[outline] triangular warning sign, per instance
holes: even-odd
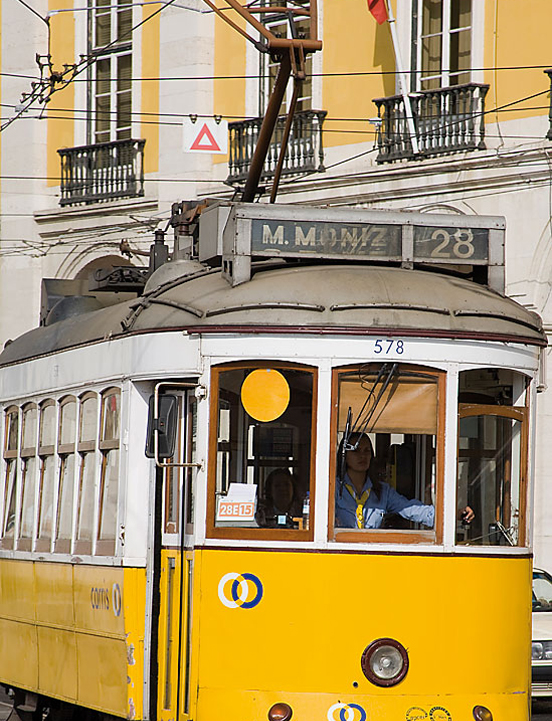
[[[217,152],[221,152],[221,149],[213,136],[206,123],[204,123],[196,138],[190,146],[190,150],[196,150]]]

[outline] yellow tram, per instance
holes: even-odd
[[[0,683],[13,690],[15,714],[24,719],[127,719],[278,721],[422,721],[518,721],[529,718],[532,454],[540,349],[546,344],[539,318],[504,296],[504,224],[495,218],[216,202],[204,209],[187,251],[154,271],[138,299],[63,318],[63,300],[47,324],[10,343],[0,356],[1,449],[0,568]],[[350,485],[362,437],[368,492],[356,497]]]

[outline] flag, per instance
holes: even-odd
[[[368,8],[378,23],[381,24],[385,22],[388,18],[387,10],[385,0],[368,0]]]

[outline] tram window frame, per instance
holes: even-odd
[[[21,448],[19,453],[21,465],[21,486],[19,504],[19,516],[17,550],[31,551],[35,533],[35,516],[37,501],[38,483],[37,485],[38,459],[37,451],[38,445],[39,409],[36,403],[32,402],[24,404],[21,408],[22,429],[21,434]],[[23,530],[30,515],[30,529],[28,534]],[[34,414],[32,421],[31,432],[29,432],[29,417]]]
[[[366,529],[343,528],[335,525],[335,498],[337,478],[337,450],[339,446],[339,384],[342,374],[358,371],[367,366],[371,366],[375,369],[382,365],[379,361],[369,361],[366,363],[341,366],[332,368],[332,390],[330,448],[330,480],[328,520],[328,539],[333,542],[412,545],[424,543],[439,546],[443,541],[444,487],[445,471],[445,430],[446,408],[446,371],[425,366],[403,363],[398,364],[400,371],[421,375],[434,379],[436,391],[435,471],[434,527],[426,529],[388,529],[384,528]],[[367,434],[379,432],[370,430]]]
[[[193,467],[181,467],[180,463],[193,463],[195,459],[197,450],[197,400],[192,389],[183,391],[176,388],[170,392],[176,394],[177,402],[177,429],[175,451],[174,456],[165,463],[163,470],[163,532],[165,537],[166,545],[177,544],[182,526],[182,519],[184,519],[184,534],[189,535],[193,534],[194,496],[194,481],[197,470]]]
[[[211,367],[210,415],[207,472],[208,476],[206,529],[207,537],[225,539],[299,541],[312,541],[314,537],[315,477],[316,464],[318,393],[318,367],[275,360],[246,360],[215,365]],[[309,507],[308,529],[225,526],[216,526],[216,480],[217,468],[220,377],[225,371],[253,371],[259,369],[270,369],[278,371],[301,371],[310,374],[312,386],[310,434],[309,482],[307,487],[309,495]]]
[[[15,537],[15,525],[17,509],[17,490],[19,474],[19,466],[18,451],[21,419],[18,406],[10,406],[5,409],[4,416],[4,437],[3,458],[4,462],[3,477],[4,481],[1,534],[1,549],[14,549]],[[13,533],[7,533],[10,511],[13,503]],[[11,422],[15,417],[15,423]]]
[[[88,391],[79,397],[78,431],[77,452],[79,456],[78,463],[78,470],[77,499],[74,538],[74,545],[75,553],[86,555],[92,554],[93,542],[95,535],[97,471],[99,458],[98,457],[97,441],[100,430],[100,401],[99,394],[94,391]],[[84,407],[87,402],[95,402],[93,412],[95,416],[90,435],[83,438],[84,424],[88,416],[84,411]],[[90,538],[81,533],[83,514],[91,511],[90,525]],[[83,508],[83,499],[88,500],[83,492],[92,490],[92,497],[90,505]]]
[[[194,463],[197,457],[198,405],[196,396],[188,391],[187,396],[188,403],[187,412],[185,447],[186,456],[185,463]],[[189,535],[193,534],[194,530],[194,511],[195,507],[194,482],[197,475],[197,468],[191,466],[184,468],[184,485],[186,494],[185,513],[185,533]]]
[[[181,525],[181,500],[182,486],[180,480],[180,474],[182,469],[175,465],[182,462],[183,439],[182,436],[182,411],[184,399],[180,394],[177,398],[177,427],[175,451],[174,456],[170,458],[163,470],[164,500],[164,508],[163,527],[165,535],[178,536]]]
[[[114,555],[116,547],[118,527],[118,510],[120,495],[121,475],[120,468],[121,462],[120,445],[121,429],[122,393],[120,387],[111,387],[101,392],[101,418],[99,446],[100,458],[100,473],[98,482],[97,511],[97,535],[95,549],[97,555]],[[116,427],[110,427],[108,421],[112,417],[108,412],[108,404],[112,398],[116,398]],[[106,515],[109,520],[113,520],[112,537],[103,537]],[[111,495],[113,484],[115,488],[113,515],[105,505],[114,499]]]
[[[38,493],[35,550],[50,552],[52,546],[55,518],[56,487],[57,473],[57,459],[56,450],[58,415],[58,407],[54,399],[44,399],[39,406],[39,443],[38,447],[39,467],[39,489]],[[45,532],[42,536],[41,531],[44,513],[50,509],[50,519]],[[54,434],[46,439],[52,443],[43,443],[43,430]],[[53,409],[53,418],[46,418],[48,409]],[[50,499],[46,498],[45,490],[49,492]]]
[[[59,402],[58,436],[57,451],[59,459],[57,482],[57,505],[54,538],[54,551],[60,553],[70,553],[74,529],[73,519],[75,486],[76,458],[76,435],[78,424],[79,405],[75,396],[69,395],[62,398]],[[67,512],[69,516],[69,536],[60,537],[62,519]],[[73,418],[67,416],[67,408],[74,408]],[[72,469],[66,474],[69,459],[72,459]],[[70,502],[67,501],[66,494],[68,489]],[[67,431],[67,425],[69,425],[69,431]]]
[[[455,531],[455,543],[460,548],[499,548],[503,551],[511,547],[518,548],[527,547],[527,527],[529,451],[530,377],[521,372],[510,369],[480,368],[461,372],[459,383],[457,461],[456,496],[460,497],[460,466],[462,458],[467,459],[473,451],[460,448],[461,428],[461,420],[468,418],[501,418],[519,422],[519,447],[517,493],[519,499],[517,537],[516,542],[511,544],[510,527],[505,527],[498,518],[496,531],[473,538],[474,522],[465,530],[458,521]],[[467,392],[461,388],[460,381],[471,373],[481,374],[485,372],[494,374],[497,387],[494,397],[488,393],[493,389],[491,383],[486,390],[487,398],[482,392],[480,400],[488,402],[463,402],[459,399],[469,397],[470,388]],[[485,448],[477,458],[489,457],[491,461],[500,462],[501,458],[511,468],[511,462],[504,453],[505,447],[497,448],[495,456],[489,456],[493,449]],[[467,505],[474,506],[475,516],[482,515],[473,500],[466,497]],[[511,500],[511,491],[512,477],[508,482],[500,480],[500,487],[509,485],[507,492]],[[503,508],[501,504],[496,510],[502,514]],[[516,442],[511,442],[510,451],[514,448]],[[511,375],[511,383],[506,381]],[[486,520],[481,518],[482,524]],[[505,389],[499,393],[500,388]],[[485,443],[485,438],[480,439]],[[488,542],[483,542],[486,537]]]

